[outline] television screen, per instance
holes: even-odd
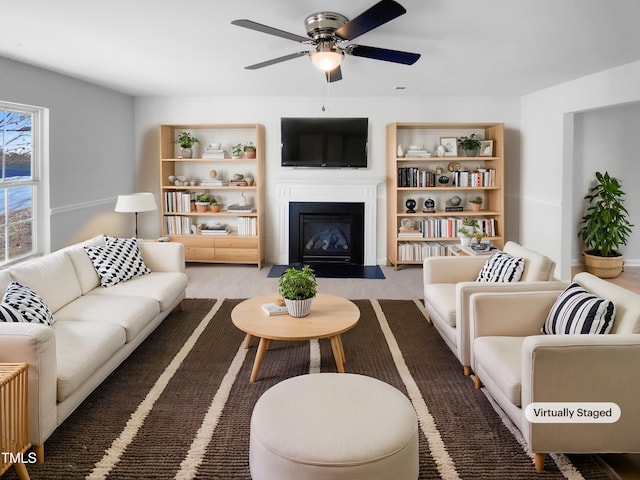
[[[282,117],[281,122],[281,166],[351,168],[362,168],[367,167],[368,118],[290,118]]]

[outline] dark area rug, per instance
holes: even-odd
[[[249,480],[249,426],[253,405],[268,388],[285,379],[315,371],[336,372],[329,340],[292,342],[274,341],[265,356],[256,383],[248,383],[257,341],[248,349],[244,349],[244,334],[233,326],[230,316],[233,308],[240,300],[217,301],[200,299],[186,301],[185,311],[172,313],[142,345],[59,427],[45,444],[45,464],[27,466],[32,479],[210,479]],[[425,321],[419,302],[395,300],[355,300],[362,314],[359,323],[342,336],[348,372],[372,376],[393,385],[410,398],[416,408],[421,427],[419,443],[420,460],[419,479],[457,478],[462,479],[546,479],[583,478],[589,480],[615,478],[591,455],[562,456],[562,470],[548,454],[544,472],[536,473],[530,456],[494,409],[482,391],[475,390],[471,379],[463,375],[460,365],[431,325]],[[316,346],[320,352],[319,364],[310,361]],[[18,478],[12,468],[2,480]]]
[[[372,279],[385,279],[384,274],[379,266],[362,266],[340,265],[314,265],[312,266],[318,278],[349,278]],[[284,271],[288,268],[288,265],[273,265],[268,274],[268,278],[277,278],[281,276]]]

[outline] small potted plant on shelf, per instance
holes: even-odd
[[[248,142],[243,148],[247,159],[255,159],[256,157],[256,147],[253,142]]]
[[[458,231],[459,237],[461,241],[461,245],[466,246],[470,246],[472,236],[476,230],[479,226],[477,219],[470,217],[463,220],[462,226]]]
[[[219,212],[221,207],[221,206],[213,196],[210,197],[209,207],[211,212]]]
[[[310,311],[312,301],[317,293],[317,283],[314,270],[308,265],[304,265],[302,269],[296,269],[292,267],[286,269],[279,279],[279,293],[283,298],[288,309],[289,315],[296,318],[307,316]]]
[[[232,146],[231,149],[232,157],[233,159],[237,159],[240,158],[241,154],[243,149],[242,144],[238,143],[238,144]]]
[[[490,243],[482,243],[482,240],[488,235],[481,230],[477,230],[473,233],[472,237],[476,242],[471,245],[472,248],[477,251],[485,251],[490,247]]]
[[[193,158],[193,148],[194,144],[200,141],[191,134],[191,133],[183,131],[179,135],[175,143],[180,145],[181,149],[181,158]]]
[[[463,136],[458,139],[458,146],[465,152],[465,156],[470,157],[474,157],[478,155],[481,146],[481,142],[482,138],[478,134],[474,133],[469,136]]]
[[[469,201],[471,205],[471,207],[473,211],[480,211],[483,203],[483,198],[479,196],[473,196]]]
[[[197,213],[206,213],[209,208],[210,203],[211,201],[211,197],[207,194],[197,194],[195,204]]]
[[[602,278],[615,278],[622,272],[624,261],[623,255],[617,250],[622,245],[626,245],[632,230],[628,212],[623,204],[625,192],[621,191],[621,182],[616,178],[611,176],[607,173],[595,172],[596,181],[584,198],[588,202],[586,212],[581,221],[582,227],[577,235],[583,240],[586,249],[584,253],[586,270],[595,275]]]

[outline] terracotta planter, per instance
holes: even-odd
[[[591,254],[587,252],[584,252],[585,265],[586,271],[603,279],[610,278],[614,278],[618,276],[622,273],[624,263],[624,259],[622,255],[611,257],[604,257]]]
[[[211,212],[219,212],[220,210],[220,205],[210,205],[209,207]]]
[[[256,157],[256,150],[248,150],[244,153],[246,153],[246,158],[249,159],[255,159]]]
[[[471,203],[471,210],[474,211],[480,211],[482,206],[481,204],[473,203]]]
[[[208,203],[202,204],[198,204],[198,202],[196,202],[196,211],[199,213],[206,213],[209,209],[209,205]]]

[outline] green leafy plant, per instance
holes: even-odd
[[[472,238],[475,239],[478,244],[481,243],[484,238],[488,236],[487,235],[485,232],[478,230],[473,233]]]
[[[279,280],[279,293],[283,298],[291,300],[302,300],[315,297],[317,293],[317,283],[314,270],[308,265],[304,265],[302,269],[288,268],[281,276]]]
[[[188,132],[184,132],[184,131],[180,133],[180,134],[175,142],[175,143],[179,144],[181,148],[191,148],[194,144],[199,142],[199,140],[193,136]]]
[[[479,224],[476,218],[470,217],[466,217],[462,222],[462,227],[458,229],[459,234],[465,237],[469,238],[474,234],[475,230],[479,228]]]
[[[250,151],[256,151],[256,147],[253,142],[248,142],[243,148],[243,149],[245,152]]]
[[[470,203],[482,205],[483,201],[483,198],[479,196],[473,196],[469,201]]]
[[[210,197],[209,203],[211,204],[209,205],[217,205],[219,204],[217,200],[213,197]]]
[[[242,144],[239,143],[239,144],[234,145],[231,147],[232,155],[233,156],[240,156],[241,153],[243,149]]]
[[[466,150],[475,150],[481,148],[481,142],[482,138],[478,134],[474,133],[469,136],[463,136],[458,139],[458,144],[461,149]]]
[[[207,203],[208,205],[211,201],[212,197],[205,193],[201,194],[198,194],[196,197],[196,202]]]
[[[595,172],[596,181],[584,198],[588,204],[586,212],[581,221],[582,226],[577,235],[583,240],[588,253],[599,256],[608,257],[621,255],[617,252],[620,245],[626,245],[633,227],[628,218],[628,212],[623,204],[625,194],[622,190],[620,181],[607,173]]]

